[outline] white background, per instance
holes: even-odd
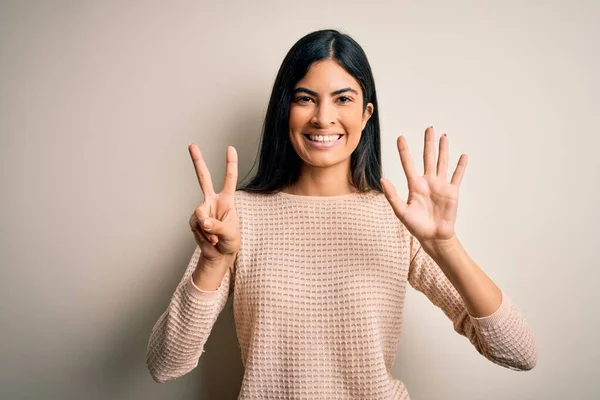
[[[452,329],[450,321],[422,295],[409,289],[403,339],[392,375],[405,381],[413,400],[509,400],[596,399],[600,397],[598,225],[599,175],[600,3],[592,1],[306,1],[299,2],[99,1],[2,1],[0,5],[0,399],[235,399],[243,373],[230,307],[219,318],[196,370],[163,386],[152,381],[145,367],[145,350],[151,328],[164,309],[196,246],[187,219],[202,198],[186,146],[195,141],[205,154],[217,187],[221,186],[227,145],[235,145],[240,155],[240,178],[250,169],[256,155],[260,131],[274,77],[287,51],[301,36],[320,28],[335,28],[351,35],[364,47],[373,68],[380,102],[384,173],[406,194],[404,175],[395,146],[396,136],[406,134],[415,160],[420,164],[424,129],[430,124],[449,135],[452,166],[463,152],[470,156],[462,186],[457,233],[472,257],[523,311],[539,341],[539,364],[530,372],[512,372],[489,362]]]

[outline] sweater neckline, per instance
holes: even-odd
[[[373,192],[364,193],[362,192],[355,192],[341,195],[325,196],[320,196],[302,195],[292,194],[280,191],[276,193],[276,195],[282,197],[300,200],[328,201],[342,200],[347,199],[358,197],[362,195],[368,194]]]

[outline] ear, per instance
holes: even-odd
[[[374,111],[374,107],[372,103],[368,103],[363,114],[362,122],[362,126],[361,130],[363,130],[365,127],[368,121],[371,117],[372,116]]]

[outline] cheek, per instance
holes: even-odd
[[[289,119],[289,123],[291,131],[295,131],[303,128],[303,127],[307,122],[307,111],[297,107],[292,107],[290,110]]]
[[[343,119],[346,131],[353,136],[361,134],[362,130],[362,115],[359,110],[354,110],[345,114]]]
[[[301,151],[302,147],[302,141],[301,141],[298,133],[303,131],[304,123],[304,119],[301,111],[296,108],[291,108],[289,116],[289,139],[293,147],[297,153]]]

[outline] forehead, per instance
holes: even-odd
[[[299,81],[295,85],[296,88],[302,86],[318,92],[326,92],[328,93],[337,89],[348,87],[354,88],[356,90],[360,93],[360,85],[356,79],[351,75],[334,60],[324,60],[315,63],[312,65],[306,75]]]

